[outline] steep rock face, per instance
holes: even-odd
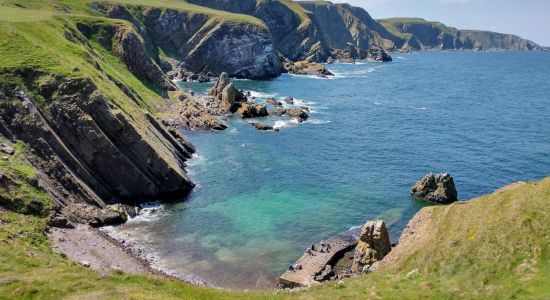
[[[98,220],[85,220],[86,216],[70,213],[76,204],[89,205],[103,209],[107,204],[120,202],[132,204],[161,197],[185,196],[194,185],[188,180],[183,169],[184,162],[194,151],[191,145],[183,140],[178,141],[160,124],[150,115],[134,115],[130,117],[119,109],[111,105],[107,97],[98,92],[97,88],[91,81],[82,79],[66,79],[58,77],[37,75],[30,72],[23,72],[22,76],[33,82],[41,82],[35,92],[46,100],[46,104],[40,105],[24,91],[33,87],[19,87],[14,91],[4,91],[5,98],[0,101],[1,121],[17,138],[21,139],[33,149],[32,163],[47,176],[42,177],[43,185],[57,199],[58,210],[66,210],[75,222],[90,222]]]
[[[351,45],[366,50],[372,48],[392,48],[394,43],[390,41],[396,38],[374,20],[364,9],[346,4],[334,4],[330,2],[318,1],[301,1],[300,4],[306,9],[311,12],[310,16],[320,30],[323,37],[331,49],[345,49]]]
[[[217,74],[226,71],[232,77],[256,79],[266,79],[278,76],[282,70],[282,65],[273,49],[273,42],[271,34],[265,26],[244,22],[238,23],[225,20],[220,17],[199,13],[194,13],[181,10],[152,8],[141,8],[137,17],[129,13],[125,7],[111,4],[96,4],[92,7],[112,18],[120,18],[131,22],[139,31],[143,35],[142,39],[161,48],[167,52],[176,54],[188,70],[197,73],[206,73],[211,72]],[[121,44],[130,46],[139,44],[139,39],[134,38],[130,35],[121,40]],[[146,48],[155,48],[149,44]],[[133,51],[128,51],[131,55]]]
[[[385,222],[381,220],[377,220],[375,221],[369,221],[363,225],[361,229],[359,241],[355,249],[354,259],[352,267],[352,272],[357,273],[363,272],[364,268],[372,266],[376,262],[382,260],[391,250],[391,244]]]
[[[511,34],[504,34],[486,31],[462,30],[447,26],[438,22],[432,22],[416,18],[406,18],[402,19],[391,19],[379,20],[382,25],[388,30],[400,35],[397,39],[393,39],[399,49],[399,44],[403,45],[400,49],[407,50],[489,50],[493,49],[512,50],[523,50],[527,51],[536,50],[541,50],[540,46],[533,42]]]
[[[268,27],[273,36],[275,49],[281,53],[284,57],[292,61],[310,60],[317,62],[324,62],[331,56],[331,49],[346,49],[350,44],[366,50],[371,48],[386,47],[390,48],[394,46],[393,42],[396,38],[371,18],[365,10],[345,4],[335,4],[325,1],[307,1],[273,0],[258,1],[254,0],[241,1],[191,0],[190,2],[211,8],[251,15],[263,21]]]
[[[275,77],[281,73],[282,66],[273,49],[273,43],[269,31],[265,28],[250,24],[235,24],[217,19],[211,19],[205,15],[189,15],[172,10],[153,9],[145,12],[146,19],[145,24],[151,29],[152,35],[156,42],[165,49],[175,52],[182,57],[187,68],[194,72],[211,72],[218,74],[225,71],[231,76],[240,78],[263,79]]]
[[[298,4],[290,0],[267,0],[263,1],[249,0],[244,1],[214,0],[190,0],[189,2],[199,5],[217,9],[251,15],[263,21],[268,27],[273,37],[275,49],[288,59],[295,61],[301,60],[325,61],[330,55],[330,49],[327,43],[323,39],[318,29],[308,16],[306,11]]]
[[[484,31],[466,30],[461,30],[457,33],[459,37],[463,42],[466,48],[466,42],[471,42],[472,46],[468,48],[484,50],[493,49],[500,49],[519,50],[530,51],[535,50],[539,51],[543,49],[534,42],[527,40],[515,35]]]

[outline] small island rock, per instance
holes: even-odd
[[[292,108],[288,110],[287,109],[286,114],[289,116],[295,118],[297,118],[300,123],[308,119],[309,117],[308,115],[303,109],[299,108]]]
[[[415,186],[411,190],[411,194],[417,197],[438,203],[443,204],[449,204],[453,202],[457,201],[457,193],[454,181],[451,175],[447,173],[445,173],[434,175],[430,173],[417,182]]]

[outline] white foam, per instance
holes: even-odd
[[[312,124],[316,125],[320,125],[332,123],[332,121],[328,120],[312,119],[311,119],[306,122]]]
[[[276,120],[273,126],[273,128],[278,129],[285,128],[283,127],[288,127],[288,123],[287,121],[279,120],[277,122]]]
[[[330,80],[335,79],[336,76],[326,76],[326,77],[314,75],[303,75],[293,74],[289,74],[290,76],[299,77],[307,78],[311,79],[326,80]]]
[[[205,161],[205,157],[197,153],[193,153],[191,159],[190,159],[185,163],[189,166],[195,166],[200,164],[204,162]]]
[[[272,97],[272,98],[277,96],[277,93],[267,93],[256,91],[250,91],[250,95],[251,97],[260,98],[268,98]]]

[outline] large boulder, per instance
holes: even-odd
[[[411,194],[417,197],[438,203],[443,204],[448,204],[457,201],[457,193],[453,178],[449,173],[445,173],[434,175],[430,173],[417,182],[415,186],[411,190]]]
[[[242,103],[237,103],[234,107],[234,113],[242,118],[248,118],[265,117],[269,115],[267,108],[263,105],[253,103],[249,102],[246,102]]]
[[[288,109],[286,112],[287,115],[293,118],[296,118],[300,123],[308,119],[309,117],[309,115],[301,108],[290,108],[292,109]]]
[[[384,221],[381,220],[369,221],[361,227],[360,239],[355,249],[354,259],[352,267],[352,272],[357,273],[362,273],[365,268],[371,266],[376,262],[382,260],[391,250],[391,245],[388,232]]]
[[[285,62],[284,65],[285,70],[289,73],[299,75],[314,75],[322,77],[333,76],[335,75],[329,71],[324,65],[319,63],[306,61],[300,61],[296,62]]]

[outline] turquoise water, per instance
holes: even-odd
[[[550,54],[509,52],[482,53],[466,52],[432,53],[396,54],[392,63],[337,64],[328,66],[337,76],[331,80],[285,75],[273,81],[236,81],[238,88],[254,91],[259,103],[267,96],[290,96],[302,100],[313,109],[310,121],[299,125],[280,119],[267,119],[262,122],[286,126],[279,132],[261,132],[239,119],[228,119],[229,129],[219,133],[185,133],[198,149],[198,157],[189,162],[189,172],[197,187],[185,202],[168,205],[147,222],[136,220],[116,229],[122,233],[137,232],[158,255],[158,264],[179,276],[229,288],[265,288],[274,286],[274,279],[312,243],[362,224],[368,219],[383,218],[388,224],[394,242],[412,215],[427,203],[409,197],[409,188],[429,171],[453,173],[461,199],[469,199],[515,181],[538,179],[550,175]],[[193,83],[181,86],[203,94],[212,85]]]

